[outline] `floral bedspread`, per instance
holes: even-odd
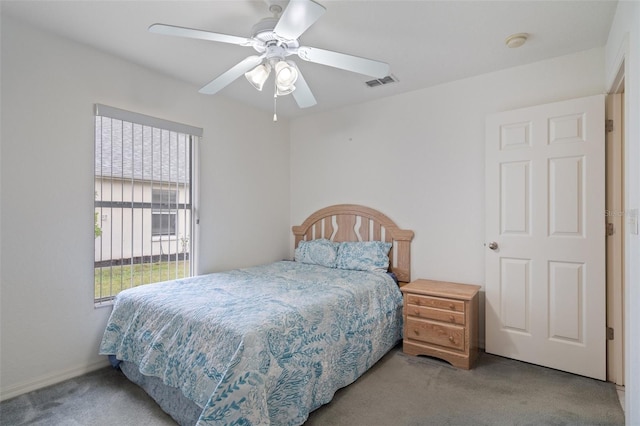
[[[402,319],[402,298],[396,283],[385,273],[344,270],[286,261],[266,265],[142,286],[121,292],[117,297],[100,346],[100,353],[138,364],[141,374],[160,378],[166,385],[180,388],[185,396],[203,408],[198,425],[300,425],[307,419],[309,412],[330,401],[336,390],[353,382],[394,346],[401,337]]]

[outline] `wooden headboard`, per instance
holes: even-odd
[[[390,269],[401,283],[411,282],[411,258],[410,253],[412,240],[414,235],[413,231],[400,229],[394,222],[381,212],[368,207],[351,204],[341,204],[327,207],[317,211],[308,217],[301,225],[292,227],[295,238],[295,249],[301,241],[325,238],[335,242],[356,241],[384,241],[393,243],[390,253]]]

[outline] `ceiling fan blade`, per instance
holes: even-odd
[[[378,78],[381,78],[389,75],[390,68],[389,64],[382,62],[340,53],[317,48],[303,46],[298,48],[297,53],[300,58],[304,60],[346,70]]]
[[[292,93],[293,96],[300,109],[301,108],[307,108],[318,104],[315,98],[298,67],[292,62],[290,63],[297,69],[298,73],[298,77],[295,83],[295,89]]]
[[[249,46],[254,42],[250,39],[236,36],[217,33],[201,30],[157,23],[150,26],[148,30],[153,33],[197,39],[235,44],[245,46]]]
[[[260,56],[249,56],[239,63],[210,82],[199,90],[200,93],[207,94],[214,94],[216,93],[231,83],[246,72],[250,70],[261,63],[264,55]]]
[[[323,15],[326,9],[321,5],[310,0],[291,0],[283,12],[273,31],[281,38],[287,40],[296,40],[314,23]]]

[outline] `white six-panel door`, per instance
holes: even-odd
[[[604,380],[606,375],[605,290],[605,194],[604,95],[590,97],[499,113],[488,117],[486,123],[486,352]]]

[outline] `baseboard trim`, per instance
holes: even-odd
[[[103,360],[82,366],[69,369],[45,375],[20,383],[4,388],[0,389],[0,402],[26,393],[59,383],[66,380],[106,367],[110,365],[106,356]]]

